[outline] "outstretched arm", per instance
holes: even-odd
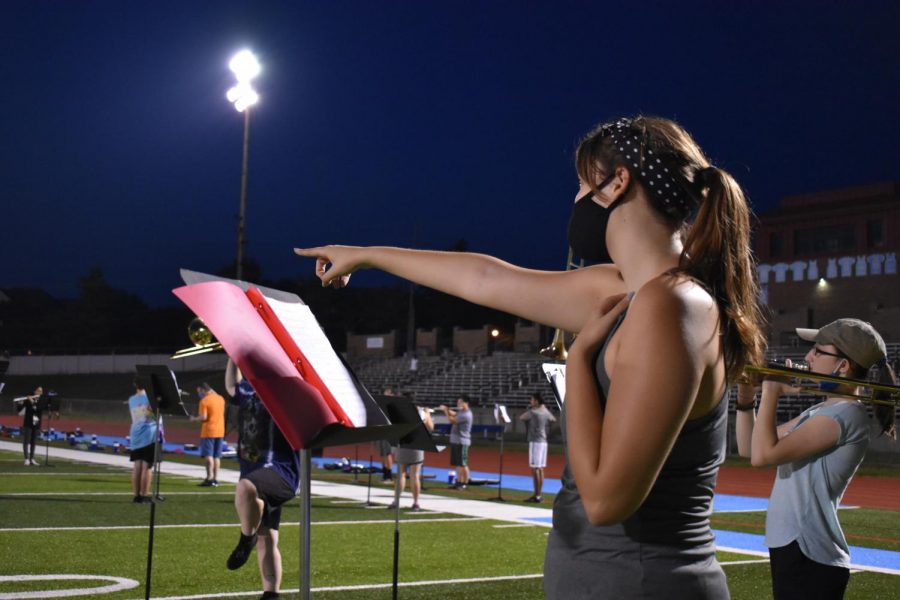
[[[513,314],[529,320],[575,332],[579,331],[599,299],[624,291],[624,284],[617,269],[610,264],[563,272],[541,271],[522,268],[483,254],[429,251],[384,247],[325,246],[316,248],[294,250],[297,255],[316,258],[316,274],[324,285],[346,286],[346,277],[359,269],[375,268],[428,287],[462,298],[471,302]]]

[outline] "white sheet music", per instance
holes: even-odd
[[[561,410],[565,400],[565,390],[566,386],[565,379],[565,371],[566,365],[558,363],[543,363],[542,368],[546,377],[553,387],[554,392],[560,409]]]
[[[361,427],[367,424],[365,405],[348,371],[337,355],[308,306],[300,303],[280,301],[267,296],[266,300],[289,334],[294,340],[323,382],[328,388],[335,399],[356,427]]]

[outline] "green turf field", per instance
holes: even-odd
[[[78,598],[143,599],[150,506],[131,503],[129,470],[54,459],[55,468],[24,467],[17,453],[0,451],[0,600],[48,590],[72,590],[116,585],[115,577],[139,583],[118,591],[85,590]],[[404,511],[401,524],[400,599],[479,599],[541,598],[541,572],[547,527],[519,525],[446,513]],[[236,573],[225,569],[224,562],[237,539],[238,531],[232,501],[233,485],[224,484],[218,488],[197,488],[197,480],[164,474],[162,492],[168,499],[157,506],[152,586],[153,597],[258,597],[261,584],[254,559]],[[393,512],[317,495],[312,501],[312,597],[327,599],[366,599],[391,598]],[[896,550],[900,514],[890,511],[859,510],[841,513],[850,544]],[[719,553],[735,600],[770,598],[767,562],[758,556]],[[299,500],[285,509],[281,531],[285,591],[298,589]],[[900,577],[863,571],[852,575],[847,598],[895,598]],[[715,517],[715,528],[759,533],[762,525],[761,513],[731,513]],[[351,484],[353,476],[322,472],[332,478]],[[36,580],[9,579],[21,575],[36,576]],[[39,577],[66,575],[54,580]]]

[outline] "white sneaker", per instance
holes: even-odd
[[[33,459],[31,459],[30,462],[31,465],[34,466],[39,466],[40,463]]]
[[[29,466],[31,465],[31,461],[29,459],[25,459],[24,464],[25,466]]]

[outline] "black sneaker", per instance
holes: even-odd
[[[143,503],[143,496],[138,495],[133,497],[133,503],[139,504]]]
[[[210,480],[206,479],[198,485],[201,487],[211,487],[213,484],[214,483]]]
[[[218,487],[219,485],[218,481],[216,480],[211,480],[210,485],[210,486],[214,487]]]
[[[253,549],[257,542],[258,536],[258,532],[250,536],[241,535],[240,539],[236,547],[228,558],[226,563],[229,570],[236,570],[243,566],[247,561]]]
[[[280,598],[279,592],[267,591],[260,596],[260,600],[272,600]]]

